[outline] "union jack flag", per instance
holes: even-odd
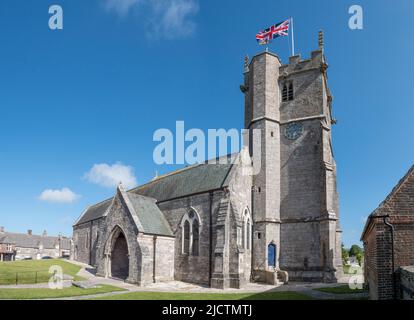
[[[260,45],[264,45],[269,43],[274,39],[281,36],[288,36],[288,34],[290,23],[290,19],[289,19],[285,21],[274,25],[256,34],[256,39],[259,44]]]

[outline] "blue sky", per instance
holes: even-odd
[[[263,28],[292,16],[295,20],[296,51],[306,57],[317,48],[317,31],[325,30],[325,52],[329,65],[329,82],[334,98],[334,115],[339,121],[333,133],[335,155],[338,165],[338,182],[344,243],[348,246],[358,241],[366,217],[388,193],[413,163],[414,155],[412,125],[414,98],[412,91],[412,54],[414,50],[412,22],[414,6],[413,0],[399,0],[398,5],[388,0],[354,1],[339,0],[263,1],[258,5],[255,1],[205,0],[59,0],[15,0],[0,2],[0,173],[0,223],[8,230],[23,232],[30,228],[38,234],[46,228],[50,234],[71,234],[71,225],[87,205],[105,199],[113,194],[112,180],[122,176],[131,184],[141,184],[151,179],[157,170],[162,173],[174,170],[176,166],[156,167],[151,156],[156,143],[151,140],[157,128],[174,128],[176,120],[184,120],[186,128],[243,128],[243,97],[239,90],[244,54],[252,56],[264,49],[256,44],[255,33]],[[348,8],[354,3],[364,8],[364,30],[353,31],[348,28]],[[64,30],[53,31],[48,28],[49,8],[54,3],[63,7]],[[269,46],[286,62],[289,55],[288,39],[282,37]]]

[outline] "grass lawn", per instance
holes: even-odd
[[[59,259],[52,259],[48,260],[26,260],[18,261],[0,262],[0,285],[16,284],[16,272],[18,284],[23,284],[42,283],[47,282],[52,275],[49,271],[50,266],[55,265],[61,266],[64,274],[72,275],[77,280],[82,280],[82,277],[75,276],[81,267]],[[37,273],[37,280],[36,277],[36,271]]]
[[[84,289],[72,286],[72,287],[60,289],[45,289],[41,288],[31,289],[0,289],[0,299],[34,299],[57,298],[69,297],[103,293],[117,291],[122,291],[125,289],[118,288],[113,286],[105,285],[101,285],[98,288]]]
[[[312,298],[306,295],[296,292],[275,292],[253,293],[181,293],[159,292],[134,292],[123,294],[119,294],[111,296],[96,298],[93,300],[311,300]]]
[[[361,293],[365,292],[365,290],[357,289],[350,289],[348,285],[344,285],[342,286],[334,287],[330,287],[314,289],[315,290],[328,293],[341,294],[348,294]]]

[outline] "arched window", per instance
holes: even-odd
[[[194,220],[193,223],[193,228],[192,232],[193,238],[192,249],[192,253],[194,256],[198,256],[199,252],[199,225],[198,220]]]
[[[286,83],[284,83],[282,91],[282,101],[287,101],[288,99],[288,88]]]
[[[250,214],[248,209],[246,208],[244,211],[242,219],[242,243],[244,248],[246,249],[250,249],[251,247],[251,233],[252,235],[251,228],[252,226]]]
[[[184,223],[183,234],[183,242],[184,240],[183,247],[183,253],[185,254],[189,254],[190,252],[190,224],[188,220],[187,219]]]
[[[291,81],[287,81],[283,84],[282,91],[282,102],[291,101],[294,99],[294,93],[293,82]]]
[[[246,244],[246,248],[249,249],[250,249],[251,241],[251,228],[250,219],[247,220],[246,231],[246,237],[247,239]]]
[[[182,232],[182,253],[188,255],[199,256],[200,231],[201,223],[198,215],[194,210],[190,210],[188,213],[183,216],[181,224]]]
[[[293,100],[294,97],[293,84],[291,81],[289,84],[288,96],[288,100],[290,101]]]

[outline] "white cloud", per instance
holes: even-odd
[[[79,199],[81,195],[78,195],[68,188],[64,188],[60,189],[46,189],[42,192],[38,198],[39,200],[47,202],[58,203],[72,203]]]
[[[141,0],[105,0],[105,4],[104,2],[105,8],[109,11],[115,11],[119,14],[121,15],[125,15],[135,6],[141,3],[143,1]]]
[[[155,14],[151,23],[154,30],[150,32],[159,37],[164,37],[170,39],[191,36],[195,31],[196,25],[192,18],[199,10],[198,2],[194,0],[152,0],[154,3],[154,10]]]
[[[111,165],[103,163],[101,164],[94,164],[90,171],[85,174],[84,178],[90,182],[106,187],[115,187],[121,182],[127,189],[135,187],[137,183],[133,167],[124,165],[121,163],[116,163]]]
[[[361,219],[363,223],[367,223],[366,222],[368,218],[368,216],[363,216]]]
[[[145,12],[141,15],[145,17],[143,20],[147,27],[146,36],[152,39],[166,38],[170,39],[186,37],[193,35],[197,26],[193,18],[199,12],[199,5],[198,0],[104,0],[105,8],[109,11],[114,11],[120,15],[125,16],[133,9],[138,9]]]

